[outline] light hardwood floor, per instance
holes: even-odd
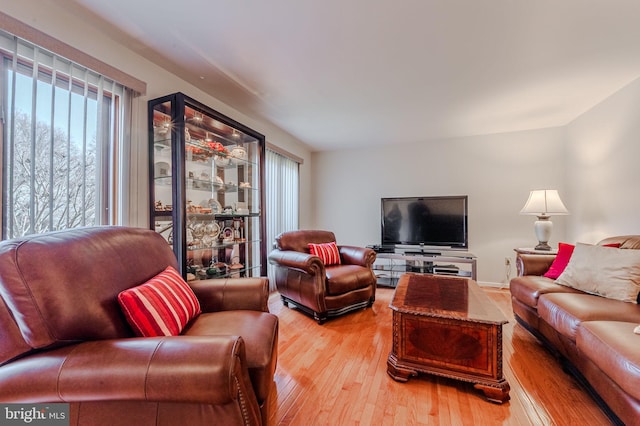
[[[373,307],[330,320],[321,326],[297,310],[283,307],[279,295],[275,294],[270,298],[270,310],[280,319],[278,363],[272,399],[270,425],[527,425],[609,425],[609,420],[575,379],[563,371],[551,355],[513,319],[508,289],[485,288],[486,292],[510,320],[503,328],[503,371],[511,386],[510,401],[501,405],[490,403],[471,384],[425,375],[410,379],[407,383],[396,382],[386,374],[386,362],[391,346],[391,311],[388,306],[393,295],[393,289],[379,287]]]

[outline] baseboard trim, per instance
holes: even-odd
[[[490,282],[482,281],[478,281],[478,285],[481,287],[487,287],[503,289],[508,289],[509,285],[505,283]]]

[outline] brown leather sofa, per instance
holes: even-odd
[[[189,324],[180,336],[135,338],[116,300],[119,292],[143,283],[169,266],[178,267],[173,252],[161,236],[150,230],[119,227],[92,227],[56,232],[0,242],[0,401],[7,403],[69,403],[71,425],[202,425],[206,424],[251,425],[267,424],[269,403],[277,357],[278,319],[267,311],[268,281],[265,277],[197,281],[191,284],[203,312]]]
[[[320,230],[300,230],[281,233],[276,237],[275,248],[269,255],[269,262],[275,266],[275,282],[284,304],[292,303],[312,316],[321,325],[328,317],[335,316],[372,305],[375,300],[376,278],[371,268],[377,255],[372,249],[352,246],[338,245],[341,262],[340,265],[325,266],[318,256],[311,255],[308,246],[309,242],[319,244],[337,242],[333,232]]]
[[[510,282],[513,310],[517,321],[544,343],[558,358],[565,368],[571,372],[584,384],[614,423],[640,424],[640,335],[634,334],[633,329],[640,324],[640,305],[597,296],[554,283],[551,279],[542,276],[552,263],[554,256],[521,254],[519,259],[522,276],[515,277]],[[640,249],[640,235],[607,238],[597,244],[601,245],[618,243],[622,249]]]

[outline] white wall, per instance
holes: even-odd
[[[567,230],[571,240],[594,243],[607,236],[634,234],[640,234],[640,78],[633,82],[594,107],[567,126],[567,151],[566,160],[568,173],[567,188],[570,194],[570,204],[574,214]]]
[[[132,156],[131,194],[132,202],[129,217],[129,224],[133,226],[147,227],[149,222],[148,215],[148,162],[147,104],[148,100],[176,92],[182,92],[232,118],[264,134],[269,142],[282,148],[303,159],[305,164],[301,167],[301,226],[309,227],[310,185],[311,155],[308,147],[287,133],[265,121],[249,117],[239,112],[133,52],[126,46],[108,37],[95,26],[75,7],[67,9],[60,7],[61,2],[52,0],[23,0],[19,2],[4,2],[2,8],[4,13],[125,72],[147,83],[147,94],[136,101],[135,123],[132,138],[133,149]]]
[[[380,243],[380,198],[398,196],[469,195],[469,250],[478,257],[478,281],[506,283],[505,258],[515,259],[513,249],[517,247],[530,247],[536,243],[533,227],[535,217],[518,215],[531,189],[556,188],[564,195],[565,170],[562,155],[565,133],[564,127],[523,132],[429,141],[408,145],[314,153],[312,179],[315,183],[314,212],[314,227],[334,231],[339,243],[362,245]],[[555,217],[552,244],[563,240],[566,217]],[[511,277],[516,273],[512,268]]]

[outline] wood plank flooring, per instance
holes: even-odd
[[[389,306],[394,289],[378,288],[373,307],[330,320],[321,326],[297,310],[283,307],[279,295],[273,294],[269,303],[271,312],[280,318],[278,363],[272,397],[270,425],[550,425],[609,425],[609,420],[575,379],[563,371],[553,357],[524,329],[514,320],[508,290],[485,287],[485,291],[510,320],[503,328],[503,371],[511,386],[510,401],[501,405],[490,403],[471,384],[425,375],[410,379],[407,383],[396,382],[386,374],[386,361],[391,348],[392,316]]]

